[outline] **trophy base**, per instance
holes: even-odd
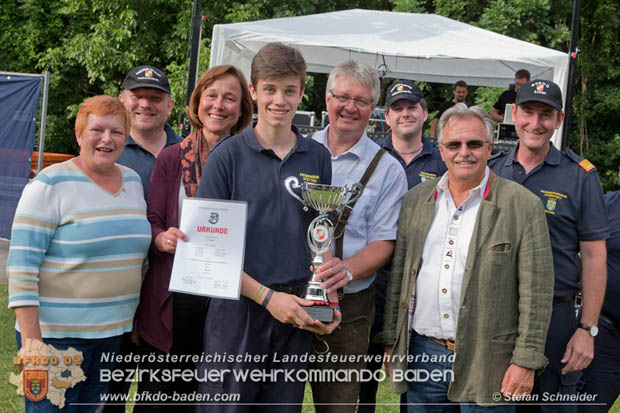
[[[312,306],[302,306],[303,309],[315,320],[321,321],[323,323],[331,323],[333,320],[334,308],[328,305],[316,305]]]

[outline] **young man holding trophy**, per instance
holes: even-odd
[[[310,277],[311,253],[306,234],[311,223],[318,216],[313,209],[302,208],[283,183],[291,176],[299,183],[330,185],[331,181],[331,164],[329,152],[321,145],[300,135],[291,123],[304,92],[306,63],[298,50],[279,43],[270,43],[263,47],[252,60],[250,91],[258,109],[258,120],[241,133],[221,141],[209,155],[197,193],[198,197],[244,201],[248,202],[246,243],[240,300],[211,299],[205,326],[204,360],[198,364],[199,375],[209,375],[212,370],[223,373],[210,375],[215,379],[201,382],[199,389],[213,404],[197,405],[196,412],[230,412],[261,411],[296,412],[301,410],[305,383],[302,375],[291,381],[273,372],[297,372],[306,368],[312,340],[312,333],[325,334],[332,332],[340,321],[336,295],[330,296],[326,305],[333,303],[333,321],[323,323],[312,318],[302,307],[312,307],[314,302],[303,298]],[[232,374],[232,372],[261,371],[265,376],[257,380]],[[227,394],[239,394],[241,398],[232,403],[221,403]]]

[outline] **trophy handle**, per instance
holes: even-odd
[[[363,185],[358,182],[359,183],[354,183],[351,188],[351,189],[347,191],[352,193],[349,199],[346,203],[342,204],[342,207],[347,206],[348,206],[356,201],[361,195],[363,191],[364,187]]]
[[[284,184],[285,187],[289,194],[299,201],[303,206],[303,211],[308,211],[308,208],[305,201],[294,192],[293,189],[300,188],[302,187],[299,183],[298,179],[294,176],[290,176],[285,179]]]

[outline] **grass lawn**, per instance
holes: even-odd
[[[0,413],[24,412],[24,406],[23,398],[15,394],[15,388],[9,381],[9,372],[17,372],[17,369],[12,365],[13,358],[16,354],[16,347],[14,325],[15,321],[14,312],[7,309],[7,283],[0,283],[0,370],[4,376],[0,380]],[[399,397],[390,392],[386,381],[380,385],[377,399],[381,405],[376,409],[377,413],[399,413],[398,403]],[[304,400],[303,413],[311,413],[315,411],[312,405],[312,398],[309,386],[307,385]],[[620,398],[609,412],[620,413]],[[131,404],[127,406],[127,412],[131,412],[132,406]],[[136,391],[135,382],[131,391]]]
[[[13,364],[13,357],[16,356],[17,350],[15,336],[15,320],[14,311],[7,309],[8,301],[8,291],[6,283],[0,283],[0,370],[2,377],[0,377],[0,412],[6,413],[19,412],[24,412],[24,404],[23,397],[19,396],[15,393],[16,389],[9,381],[9,376],[10,372],[18,373]]]

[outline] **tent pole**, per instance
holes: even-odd
[[[185,104],[188,106],[190,102],[192,93],[196,84],[199,61],[201,35],[203,19],[202,12],[201,0],[194,0],[191,40],[191,49],[187,87],[186,100]],[[182,135],[185,138],[191,131],[191,125],[186,115],[183,122]]]
[[[578,46],[579,19],[580,17],[580,0],[574,0],[573,3],[572,24],[569,57],[569,69],[566,90],[565,118],[561,142],[561,150],[565,150],[568,144],[568,140],[571,128],[572,118],[572,105],[576,72],[576,65],[579,51]]]
[[[36,173],[39,173],[41,171],[43,164],[43,157],[45,142],[46,122],[48,101],[48,97],[49,81],[50,75],[49,71],[45,71],[43,78],[44,82],[42,107],[41,114],[41,121],[38,154],[39,155],[38,160],[37,169]]]

